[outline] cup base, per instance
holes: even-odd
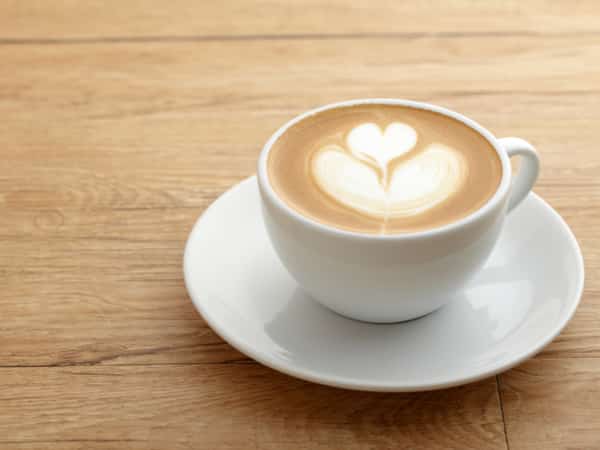
[[[416,321],[429,315],[434,313],[445,306],[445,304],[443,304],[430,311],[416,315],[395,317],[378,319],[375,319],[359,317],[344,313],[331,308],[315,299],[314,297],[307,293],[305,294],[313,301],[333,312],[341,317],[359,322],[370,324],[379,324],[383,325],[388,324],[396,324]]]

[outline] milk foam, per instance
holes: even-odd
[[[364,123],[353,128],[348,134],[346,140],[347,149],[334,145],[325,146],[317,151],[312,159],[311,169],[313,178],[322,191],[343,205],[363,214],[383,219],[387,218],[413,216],[424,212],[446,200],[461,187],[467,175],[467,165],[461,153],[443,144],[433,143],[413,155],[407,154],[415,147],[418,137],[416,131],[408,125],[400,122],[393,122],[383,131],[376,123]],[[394,160],[405,155],[405,159],[393,165]]]

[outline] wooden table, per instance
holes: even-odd
[[[599,449],[600,441],[600,7],[596,1],[516,1],[382,2],[376,8],[359,1],[254,2],[173,0],[161,2],[3,0],[0,5],[0,449],[322,449]],[[251,361],[218,338],[195,312],[184,287],[181,268],[183,244],[195,219],[221,192],[255,171],[255,160],[264,141],[282,122],[309,108],[329,102],[358,97],[400,97],[434,102],[468,114],[500,136],[519,135],[535,143],[544,166],[536,190],[567,220],[579,240],[585,256],[587,279],[583,302],[569,327],[537,357],[502,375],[459,388],[416,394],[360,393],[324,387],[290,378]]]

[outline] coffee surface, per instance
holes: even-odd
[[[501,161],[490,143],[476,131],[456,120],[441,114],[405,106],[370,104],[331,109],[310,116],[289,128],[272,146],[267,163],[269,181],[280,198],[299,213],[318,222],[345,230],[375,234],[393,234],[431,229],[459,220],[480,208],[497,190],[502,174]]]

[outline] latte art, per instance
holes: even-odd
[[[341,229],[364,233],[387,234],[420,231],[442,226],[465,217],[480,208],[494,193],[500,184],[503,167],[494,148],[483,136],[464,124],[446,115],[413,107],[372,103],[334,108],[309,115],[285,130],[272,145],[267,160],[268,178],[277,196],[291,208],[314,221]]]
[[[358,126],[351,130],[346,140],[352,154],[363,160],[375,162],[380,169],[382,174],[382,183],[387,185],[388,173],[388,164],[395,158],[405,153],[413,148],[417,141],[417,134],[415,130],[408,125],[401,123],[393,123],[387,126],[384,133],[382,133],[380,127],[373,123],[366,123]]]
[[[346,139],[347,150],[339,146],[331,145],[318,149],[312,159],[311,170],[315,182],[324,192],[338,202],[361,213],[380,218],[415,215],[424,212],[447,199],[460,188],[466,176],[467,170],[466,164],[461,154],[443,144],[433,143],[413,155],[409,153],[413,150],[417,142],[417,132],[407,124],[395,122],[388,125],[383,133],[379,126],[373,123],[361,124],[350,131]],[[394,164],[403,155],[407,156]]]

